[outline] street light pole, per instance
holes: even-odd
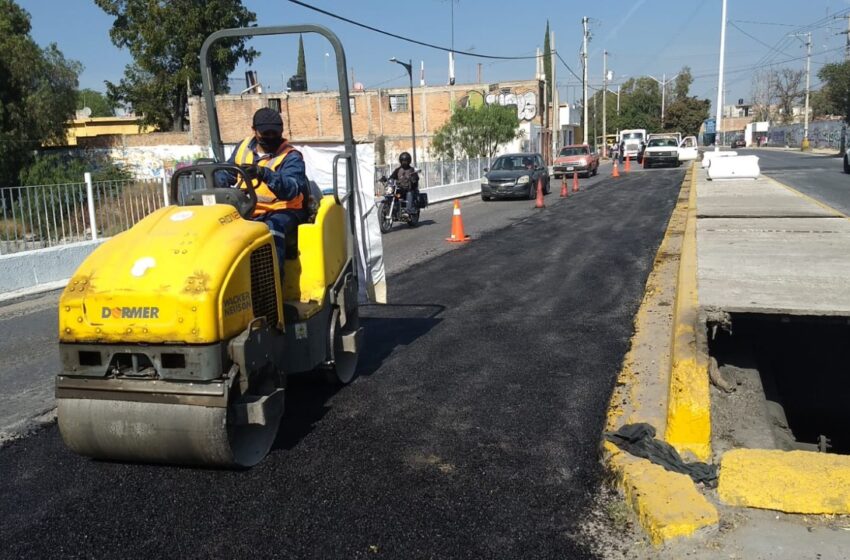
[[[602,120],[603,143],[602,154],[603,159],[608,157],[607,144],[607,86],[608,81],[607,60],[608,54],[607,50],[603,50],[603,77]]]
[[[726,18],[727,16],[727,0],[722,0],[721,27],[720,43],[719,66],[716,115],[715,136],[715,151],[720,151],[722,116],[723,88],[725,48]]]
[[[412,150],[413,152],[413,166],[416,167],[417,163],[416,137],[415,132],[415,121],[413,99],[412,63],[411,59],[408,64],[393,57],[389,61],[402,65],[407,70],[409,77],[410,88],[409,103],[409,108],[411,119]]]
[[[662,98],[661,109],[661,124],[663,130],[664,123],[666,103],[666,88],[669,83],[677,78],[679,74],[675,75],[668,80],[666,74],[662,74],[662,80],[658,80],[658,79],[652,76],[647,76],[656,81],[661,87]]]
[[[588,57],[587,53],[588,31],[588,17],[582,17],[583,31],[583,46],[582,50],[583,72],[583,143],[587,145],[588,141],[588,80],[587,76],[588,72]]]

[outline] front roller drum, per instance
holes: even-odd
[[[268,453],[275,439],[283,410],[283,390],[279,389],[240,409],[156,402],[77,398],[57,398],[58,425],[65,444],[76,453],[97,459],[134,462],[157,463],[234,468],[246,468],[255,465]]]

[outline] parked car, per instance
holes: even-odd
[[[745,148],[746,146],[746,142],[743,136],[739,136],[732,141],[731,146],[732,149],[741,148]]]
[[[643,155],[643,164],[646,169],[654,165],[662,165],[679,166],[679,144],[675,136],[670,136],[666,137],[656,137],[649,140]]]
[[[599,158],[598,154],[590,150],[589,146],[581,144],[569,145],[561,148],[553,164],[553,175],[556,180],[565,175],[570,175],[574,173],[578,173],[586,177],[597,174],[599,165]]]
[[[535,199],[538,181],[542,179],[544,195],[550,193],[549,175],[541,153],[514,153],[500,156],[494,161],[491,168],[485,170],[485,174],[481,181],[481,198],[486,201],[492,198],[523,197],[530,199]]]

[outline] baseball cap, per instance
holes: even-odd
[[[278,112],[270,108],[261,108],[253,115],[253,128],[260,133],[273,130],[282,132],[283,127],[282,118]]]

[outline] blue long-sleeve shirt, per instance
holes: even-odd
[[[269,188],[279,200],[292,200],[299,194],[304,194],[305,198],[309,193],[309,187],[303,156],[298,151],[292,151],[284,158],[283,162],[277,171],[270,170],[268,181]],[[257,149],[257,140],[253,138],[247,147],[253,151],[255,163],[261,160],[261,156]],[[228,163],[235,164],[236,148],[228,159]],[[267,154],[264,159],[275,158],[274,154]]]

